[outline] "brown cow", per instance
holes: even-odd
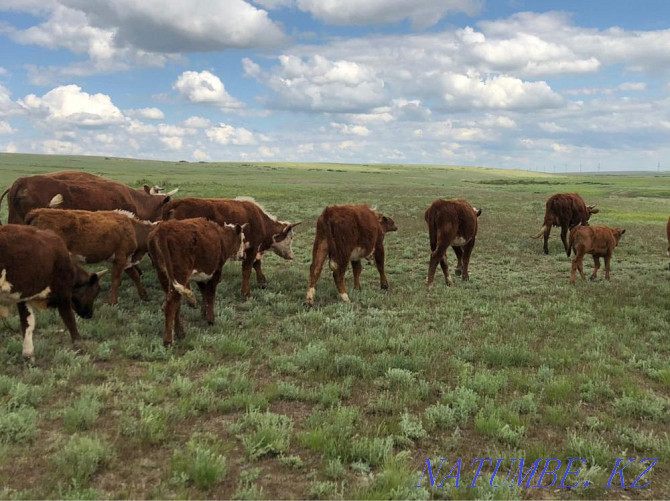
[[[333,273],[333,277],[341,299],[345,302],[350,302],[345,285],[345,275],[349,262],[351,262],[354,278],[354,289],[360,290],[360,277],[362,270],[361,259],[373,257],[380,276],[381,289],[388,289],[388,282],[384,270],[385,252],[383,243],[386,232],[397,231],[397,227],[392,219],[383,215],[366,205],[327,206],[317,220],[308,287],[305,305],[313,306],[316,284],[319,278],[327,255],[329,259],[329,266]]]
[[[138,220],[132,213],[124,211],[101,211],[93,212],[81,210],[46,209],[33,209],[26,217],[25,223],[39,228],[52,230],[62,238],[71,254],[85,263],[96,263],[108,260],[113,263],[109,304],[117,304],[121,277],[124,270],[135,283],[140,299],[147,299],[147,293],[141,283],[139,268],[136,266],[147,251],[147,235],[156,223]]]
[[[670,257],[670,217],[669,217],[666,229],[668,243],[668,247],[667,252],[668,257]],[[670,268],[670,263],[669,265],[669,270]]]
[[[62,240],[52,232],[21,225],[7,225],[0,228],[0,304],[7,305],[16,304],[19,312],[21,329],[23,337],[23,357],[34,361],[34,350],[32,338],[35,326],[35,317],[32,306],[57,308],[75,346],[81,342],[73,312],[86,319],[92,317],[94,300],[99,291],[99,274],[90,274],[71,261],[70,255]]]
[[[605,262],[605,279],[610,280],[610,262],[614,248],[618,246],[621,236],[625,233],[625,229],[615,228],[610,228],[606,226],[575,226],[570,232],[568,257],[570,255],[570,251],[574,251],[575,256],[572,262],[570,283],[574,285],[576,272],[578,269],[582,279],[585,280],[585,275],[583,269],[583,258],[585,254],[592,254],[594,262],[594,269],[590,279],[593,280],[597,278],[597,273],[600,266],[600,257],[603,257]]]
[[[432,289],[436,269],[439,262],[444,274],[447,285],[452,287],[453,281],[450,275],[446,255],[447,250],[451,245],[458,260],[456,275],[461,275],[464,282],[469,280],[468,266],[471,254],[474,247],[478,228],[478,218],[482,211],[470,205],[466,200],[460,199],[443,200],[439,198],[425,212],[424,218],[428,226],[431,252],[431,256],[428,271],[427,284],[428,290]]]
[[[149,234],[149,253],[165,294],[164,311],[165,316],[164,345],[169,346],[174,342],[174,333],[180,338],[184,336],[183,320],[180,313],[181,296],[185,297],[194,307],[196,303],[194,293],[190,290],[189,279],[197,283],[203,298],[202,314],[209,324],[214,324],[214,301],[216,288],[221,279],[221,268],[228,258],[242,259],[246,249],[243,227],[239,224],[222,226],[202,218],[165,221]]]
[[[267,287],[267,281],[262,271],[261,264],[262,257],[265,252],[271,250],[284,259],[292,260],[294,256],[292,248],[293,234],[293,228],[299,224],[279,221],[273,216],[267,213],[254,199],[247,197],[239,197],[235,199],[206,198],[184,198],[168,202],[163,208],[163,220],[203,217],[222,225],[227,223],[242,224],[248,224],[244,231],[246,239],[249,245],[242,263],[242,294],[245,299],[250,296],[250,278],[252,266],[255,270],[258,283],[263,288]]]
[[[56,195],[61,195],[60,209],[78,209],[91,211],[120,209],[129,211],[137,215],[139,219],[154,221],[159,219],[162,207],[177,190],[162,195],[158,187],[150,188],[147,184],[140,189],[134,189],[124,184],[95,175],[77,171],[62,171],[44,175],[37,175],[19,178],[0,197],[0,204],[7,193],[9,208],[8,223],[23,224],[27,214],[31,209],[48,207]]]
[[[586,205],[582,197],[576,193],[566,193],[564,194],[555,194],[547,199],[543,226],[538,234],[532,237],[536,239],[544,235],[544,244],[543,249],[545,254],[549,254],[548,245],[548,240],[552,226],[561,226],[561,238],[566,253],[569,257],[569,249],[567,238],[569,229],[579,224],[587,226],[591,215],[599,212],[599,209],[595,209],[595,205]]]

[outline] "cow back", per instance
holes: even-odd
[[[477,214],[469,202],[463,199],[452,199],[448,200],[438,199],[425,211],[424,218],[427,223],[431,240],[431,249],[434,250],[438,231],[452,234],[454,238],[459,238],[466,242],[470,241],[476,236],[478,229],[478,218]]]

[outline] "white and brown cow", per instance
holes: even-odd
[[[165,324],[163,339],[165,347],[172,345],[175,333],[180,339],[185,334],[181,314],[181,297],[184,296],[192,305],[196,306],[196,299],[190,288],[190,279],[197,283],[203,298],[202,314],[209,324],[214,324],[214,303],[216,288],[221,279],[221,268],[228,259],[242,259],[247,247],[242,225],[232,224],[221,225],[203,218],[163,221],[150,233],[148,241],[149,254],[165,294],[164,310]]]
[[[90,274],[73,262],[63,241],[54,233],[27,226],[10,224],[0,227],[0,305],[17,305],[23,337],[23,357],[34,361],[33,333],[35,326],[35,317],[32,306],[57,308],[64,323],[70,333],[72,342],[76,347],[81,341],[73,311],[83,318],[91,318],[93,313],[93,303],[99,291],[99,274]]]
[[[163,220],[180,219],[203,217],[222,225],[227,223],[238,224],[247,224],[244,231],[246,239],[249,245],[242,263],[242,294],[245,299],[250,296],[250,279],[252,268],[256,271],[257,281],[262,288],[266,288],[268,284],[261,267],[263,254],[270,250],[284,259],[292,260],[294,256],[292,247],[293,235],[293,230],[299,223],[291,223],[279,220],[265,211],[254,199],[247,197],[239,197],[235,199],[206,198],[184,198],[170,201],[163,208]]]
[[[139,220],[132,214],[125,211],[91,211],[43,208],[30,211],[26,217],[25,223],[38,228],[51,230],[61,237],[71,254],[85,263],[112,262],[111,283],[109,303],[115,305],[118,301],[118,291],[124,270],[135,284],[141,299],[147,299],[147,292],[141,283],[139,269],[137,265],[147,250],[147,237],[150,230],[154,227],[155,223]]]
[[[433,287],[434,277],[438,263],[440,264],[448,286],[453,286],[453,281],[450,275],[446,255],[447,249],[451,246],[456,254],[458,262],[455,275],[461,275],[463,281],[469,280],[469,263],[472,251],[474,247],[478,228],[478,218],[482,211],[470,205],[465,199],[438,200],[434,202],[426,211],[424,217],[428,227],[429,233],[431,254],[428,271],[427,286],[430,291]]]
[[[600,267],[600,257],[604,258],[605,264],[605,278],[610,281],[610,263],[614,248],[616,248],[626,229],[612,228],[605,226],[576,226],[570,231],[568,256],[570,256],[570,252],[574,251],[575,256],[572,262],[570,280],[570,284],[575,284],[576,271],[579,271],[582,280],[585,280],[585,275],[583,269],[583,258],[585,254],[591,254],[594,261],[594,269],[589,279],[594,280],[597,278],[597,273]]]
[[[308,288],[305,305],[313,306],[316,286],[319,279],[325,259],[329,257],[329,266],[333,273],[334,280],[341,298],[345,302],[350,302],[345,285],[345,274],[350,261],[354,277],[354,288],[360,291],[361,259],[373,257],[380,276],[381,289],[388,289],[388,282],[384,270],[385,260],[384,239],[386,232],[398,230],[392,218],[384,216],[366,205],[343,205],[326,207],[317,221]]]

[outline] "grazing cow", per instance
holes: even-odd
[[[26,217],[25,223],[38,228],[51,230],[61,237],[69,251],[76,258],[87,263],[96,263],[107,260],[112,262],[111,285],[109,304],[117,304],[119,288],[123,271],[133,280],[141,299],[147,299],[147,293],[140,280],[141,273],[137,265],[147,251],[147,236],[156,223],[138,220],[133,214],[123,211],[95,211],[52,209],[32,209]]]
[[[564,194],[555,194],[547,199],[543,226],[538,234],[532,238],[538,238],[544,235],[544,244],[543,249],[545,254],[549,254],[548,245],[548,240],[552,226],[561,226],[561,238],[566,253],[569,257],[569,248],[567,240],[568,230],[573,227],[580,224],[584,226],[588,225],[589,220],[591,215],[599,212],[599,209],[595,209],[595,205],[591,205],[587,206],[581,196],[576,193],[568,193]]]
[[[451,245],[457,258],[456,275],[461,275],[464,282],[469,280],[468,266],[471,254],[474,247],[478,228],[478,218],[482,211],[471,206],[466,200],[461,199],[439,200],[434,202],[425,212],[424,218],[428,226],[430,242],[431,254],[428,271],[427,284],[428,290],[432,289],[436,269],[439,262],[444,274],[447,285],[452,287],[453,281],[450,275],[446,255],[447,250]]]
[[[23,340],[23,357],[34,361],[34,350],[32,338],[35,326],[34,306],[57,308],[75,346],[81,343],[73,311],[83,318],[87,319],[92,317],[94,300],[99,291],[99,277],[103,274],[90,274],[73,262],[63,241],[52,232],[21,225],[8,225],[0,227],[0,304],[8,306],[16,303],[18,309]]]
[[[44,175],[37,175],[19,178],[0,197],[0,205],[5,195],[8,195],[9,212],[8,223],[15,224],[24,224],[25,217],[31,209],[48,207],[56,195],[61,195],[60,209],[77,209],[93,211],[122,209],[136,214],[139,219],[154,221],[159,219],[162,207],[177,190],[165,194],[157,187],[150,188],[147,184],[140,189],[135,189],[123,184],[99,176],[76,171],[63,171]]]
[[[327,206],[317,220],[316,229],[307,295],[305,305],[313,306],[316,284],[319,278],[327,255],[329,259],[329,266],[333,273],[333,277],[341,299],[345,302],[350,302],[345,285],[345,275],[349,262],[351,262],[354,278],[354,289],[360,290],[360,276],[362,271],[361,258],[369,259],[373,257],[380,276],[381,289],[388,289],[388,282],[384,271],[385,253],[383,242],[386,232],[397,231],[397,227],[392,219],[383,215],[366,205]]]
[[[621,236],[625,233],[625,229],[615,228],[610,228],[606,226],[582,226],[580,225],[575,227],[570,231],[568,256],[570,256],[570,251],[574,251],[575,256],[572,262],[570,283],[574,285],[576,272],[578,270],[583,281],[585,277],[583,269],[583,258],[585,254],[592,254],[594,262],[594,269],[590,279],[593,280],[597,278],[597,273],[600,266],[600,257],[603,257],[605,262],[605,279],[610,280],[610,262],[614,248],[618,246]]]
[[[666,227],[667,238],[668,242],[668,246],[667,253],[668,257],[670,257],[670,216]],[[670,268],[670,263],[669,265],[669,270]]]
[[[245,299],[250,296],[250,278],[252,267],[255,269],[258,282],[262,288],[267,288],[267,281],[262,271],[261,264],[262,256],[266,251],[271,250],[284,259],[291,260],[295,257],[292,249],[293,233],[293,228],[299,224],[279,221],[273,216],[269,214],[257,203],[250,197],[239,197],[235,199],[202,198],[184,198],[171,201],[164,205],[162,216],[163,220],[203,217],[222,225],[227,223],[240,224],[248,224],[244,231],[249,246],[246,251],[242,264],[242,294]]]
[[[220,225],[202,218],[189,219],[165,221],[149,234],[149,253],[165,295],[164,309],[165,319],[165,327],[163,336],[164,346],[170,346],[174,340],[174,332],[180,339],[184,334],[183,322],[180,312],[181,297],[184,296],[192,305],[196,305],[195,297],[190,288],[189,279],[197,283],[203,297],[202,314],[209,324],[214,324],[214,301],[216,288],[221,279],[221,268],[228,258],[242,259],[247,248],[242,225],[234,224]]]

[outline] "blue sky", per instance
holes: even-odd
[[[83,154],[188,161],[277,161],[448,164],[530,169],[551,172],[590,170],[668,170],[670,154],[670,1],[418,0],[197,0],[174,2],[155,0],[1,0],[0,9],[0,152]]]

